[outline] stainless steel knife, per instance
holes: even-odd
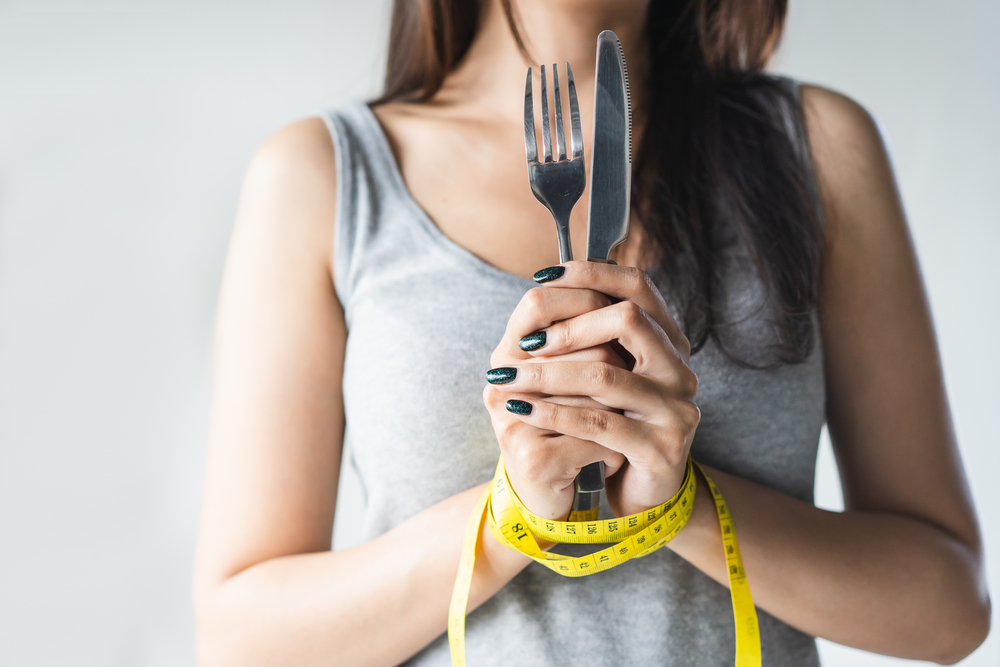
[[[631,140],[632,128],[631,105],[626,65],[619,40],[612,31],[603,31],[598,38],[597,63],[594,108],[594,129],[591,153],[588,236],[587,245],[588,261],[608,262],[611,251],[627,238],[629,225],[631,172]]]
[[[611,251],[627,238],[629,225],[632,161],[631,157],[632,129],[631,104],[627,70],[621,45],[614,32],[606,30],[598,36],[594,106],[594,118],[589,195],[589,211],[587,249],[588,261],[609,263]],[[596,512],[604,485],[604,462],[586,465],[577,477],[573,512]]]

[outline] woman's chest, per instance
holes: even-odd
[[[510,147],[521,146],[524,129],[518,125],[511,134],[510,128],[481,124],[445,123],[424,118],[400,117],[380,108],[376,110],[389,136],[394,157],[408,192],[444,236],[489,264],[507,273],[528,278],[539,269],[559,263],[556,229],[552,214],[532,195],[524,152]],[[575,255],[585,257],[589,191],[584,178],[585,190],[571,213],[570,226]],[[622,250],[639,246],[636,238]]]

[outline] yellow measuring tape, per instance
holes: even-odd
[[[685,478],[677,494],[663,504],[640,513],[608,520],[596,520],[596,511],[590,516],[571,515],[571,521],[549,521],[536,516],[525,507],[511,486],[501,456],[493,481],[477,502],[466,528],[460,562],[449,610],[448,633],[453,667],[465,667],[465,619],[475,560],[477,542],[484,519],[497,540],[561,575],[573,577],[588,576],[617,566],[633,558],[646,556],[665,545],[685,526],[693,510],[696,485],[695,468],[703,476],[714,498],[725,550],[736,628],[736,667],[761,667],[761,658],[757,617],[739,551],[733,520],[721,492],[702,467],[689,458]],[[585,556],[574,557],[546,552],[537,544],[535,537],[555,543],[596,544],[615,542],[612,546]]]

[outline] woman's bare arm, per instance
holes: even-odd
[[[332,146],[322,121],[314,119],[296,123],[273,136],[254,157],[244,183],[221,292],[215,348],[214,391],[207,469],[194,584],[199,662],[205,667],[272,665],[396,665],[442,634],[466,522],[481,488],[458,494],[420,513],[371,542],[338,553],[330,550],[344,423],[341,384],[347,328],[331,280],[336,173]],[[470,602],[470,610],[491,596],[530,561],[500,546],[488,533],[482,538]]]
[[[990,603],[984,580],[982,548],[976,517],[956,444],[932,323],[915,255],[889,162],[876,126],[866,112],[850,100],[824,89],[803,87],[803,103],[826,214],[827,247],[820,310],[827,379],[829,427],[841,473],[847,511],[833,514],[747,481],[720,473],[712,474],[732,506],[746,568],[757,605],[805,632],[873,652],[950,663],[963,659],[985,639],[990,626]],[[673,549],[718,581],[727,582],[714,510],[707,493],[701,493],[696,518],[672,544]]]

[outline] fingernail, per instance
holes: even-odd
[[[487,372],[486,377],[487,381],[491,384],[506,384],[512,382],[516,377],[517,372],[516,368],[506,367],[492,368]]]
[[[519,347],[522,351],[533,351],[538,349],[545,345],[547,336],[546,331],[540,331],[528,335],[522,338],[518,343]]]
[[[554,266],[541,269],[533,275],[533,280],[538,283],[544,283],[556,280],[564,275],[565,271],[565,267],[561,266]]]
[[[530,415],[532,411],[532,403],[520,400],[512,399],[506,401],[506,408],[509,412],[523,416]]]

